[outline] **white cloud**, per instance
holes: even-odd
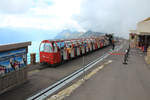
[[[80,8],[81,0],[50,0],[50,2],[47,0],[35,0],[33,4],[33,2],[32,0],[32,7],[29,7],[31,4],[27,4],[30,3],[29,0],[26,0],[27,2],[19,0],[14,0],[13,2],[9,2],[12,8],[12,6],[17,6],[12,11],[10,7],[6,7],[6,9],[2,9],[2,7],[0,10],[4,12],[5,11],[7,10],[9,12],[5,13],[1,13],[0,16],[1,16],[0,18],[1,24],[0,22],[0,27],[25,28],[31,28],[47,30],[60,30],[66,28],[76,28],[79,30],[83,30],[80,26],[76,21],[72,19],[72,16],[76,15],[80,13]],[[3,0],[3,4],[5,4],[7,2]],[[27,7],[24,8],[24,2]],[[26,8],[26,12],[22,13],[19,12],[25,11]],[[23,8],[19,10],[17,9],[21,7]],[[12,12],[15,11],[14,13]],[[7,13],[10,12],[12,13]],[[8,3],[8,0],[7,1]],[[48,2],[50,3],[47,3]]]
[[[32,5],[33,4],[32,0],[0,0],[0,12],[3,13],[23,13],[27,11]]]
[[[128,30],[137,28],[136,27],[136,23],[150,16],[150,8],[149,3],[150,5],[150,0],[107,0],[109,1],[103,0],[93,0],[95,1],[89,0],[84,0],[84,1],[81,6],[80,10],[80,14],[75,18],[80,25],[86,29],[91,29],[95,31],[110,32],[114,32],[119,34],[123,36],[128,36]]]
[[[0,27],[25,28],[31,28],[47,30],[59,30],[67,28],[77,29],[78,30],[83,31],[91,29],[95,31],[109,32],[113,32],[122,33],[121,35],[126,35],[130,29],[135,28],[137,22],[144,19],[145,18],[150,16],[150,0],[124,0],[126,1],[118,0],[108,0],[110,1],[102,0],[49,0],[1,0],[0,3]]]

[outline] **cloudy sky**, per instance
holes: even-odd
[[[0,0],[0,27],[4,27],[21,28],[30,28],[48,30],[59,30],[68,26],[78,28],[79,30],[83,30],[82,29],[78,24],[77,22],[70,18],[73,16],[80,13],[80,7],[81,1],[79,0]]]
[[[64,29],[74,29],[79,31],[83,31],[90,30],[104,32],[113,32],[117,35],[122,36],[128,36],[128,30],[137,28],[136,27],[136,23],[150,16],[150,0],[107,0],[109,1],[103,0],[0,0],[0,29],[12,29],[16,30],[25,29],[23,30],[29,29],[51,31],[58,31],[58,32]],[[2,37],[4,33],[0,33]]]

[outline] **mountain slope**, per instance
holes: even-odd
[[[101,32],[94,32],[90,30],[86,32],[70,31],[71,30],[63,30],[62,32],[58,33],[58,35],[54,38],[58,39],[62,39],[75,38],[81,38],[93,36],[99,36],[105,34]]]

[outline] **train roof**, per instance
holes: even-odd
[[[78,41],[89,40],[98,38],[105,37],[103,35],[99,37],[90,37],[86,38],[88,37],[82,38],[80,38],[76,39],[78,38],[74,39],[54,39],[44,40],[41,42],[47,42],[45,41],[54,42],[59,42],[72,41]]]

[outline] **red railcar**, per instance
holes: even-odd
[[[46,63],[51,65],[55,65],[67,60],[69,60],[78,56],[84,55],[85,54],[96,50],[103,47],[104,46],[108,45],[108,40],[102,37],[98,38],[90,38],[78,39],[62,40],[43,40],[40,45],[40,51],[39,49],[40,55],[40,63]]]

